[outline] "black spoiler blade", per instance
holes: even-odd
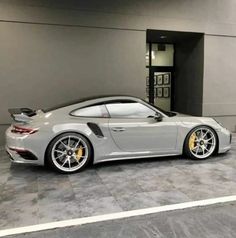
[[[11,115],[11,116],[15,121],[20,122],[26,122],[30,121],[32,116],[36,115],[36,111],[32,109],[26,108],[11,108],[13,109],[8,109],[8,111]]]

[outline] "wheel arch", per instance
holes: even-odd
[[[213,153],[214,154],[218,153],[219,149],[219,137],[217,132],[213,127],[206,124],[202,124],[200,125],[194,126],[186,135],[183,142],[182,147],[182,154],[184,154],[184,149],[186,141],[189,135],[190,134],[195,130],[198,128],[204,126],[202,127],[207,127],[211,129],[215,133],[216,137],[216,147]]]
[[[91,159],[90,163],[93,163],[94,161],[94,149],[93,145],[91,141],[86,134],[83,133],[79,131],[72,130],[68,130],[66,131],[62,131],[52,137],[49,142],[45,150],[44,155],[44,165],[47,165],[47,153],[50,145],[55,138],[61,135],[68,133],[75,133],[82,136],[86,138],[89,143],[91,147],[92,152]]]

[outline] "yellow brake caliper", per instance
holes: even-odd
[[[196,137],[197,137],[195,133],[194,133],[190,136],[189,141],[189,149],[192,150],[195,148],[195,141]]]
[[[76,155],[78,162],[80,159],[83,155],[83,149],[81,145],[76,152]]]

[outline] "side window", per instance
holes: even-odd
[[[155,115],[156,112],[150,108],[143,104],[135,101],[123,101],[118,102],[114,102],[106,104],[106,106],[110,115],[111,118],[147,118]]]
[[[105,118],[109,117],[108,113],[105,106],[103,105],[94,105],[90,106],[78,109],[71,112],[71,115],[81,117],[94,117]]]

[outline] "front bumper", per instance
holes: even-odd
[[[219,148],[218,153],[224,153],[230,150],[231,148],[232,135],[229,130],[228,130],[224,128],[220,128],[222,129],[217,132],[219,141]]]

